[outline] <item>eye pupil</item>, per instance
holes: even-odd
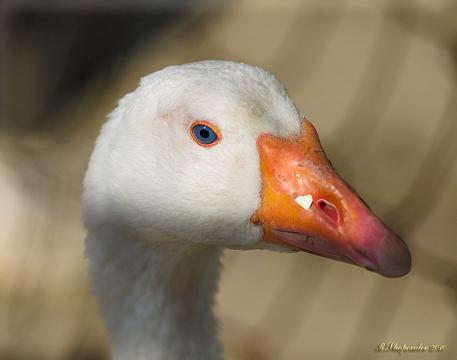
[[[209,138],[210,134],[208,130],[207,129],[203,129],[201,130],[200,131],[200,136],[206,139],[207,138]]]

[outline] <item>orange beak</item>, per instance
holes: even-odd
[[[299,137],[285,139],[265,134],[261,135],[257,141],[262,178],[261,205],[252,217],[253,223],[262,225],[264,232],[264,240],[268,242],[279,243],[295,250],[299,250],[361,266],[388,277],[399,277],[408,273],[411,266],[411,257],[407,245],[374,215],[367,206],[334,171],[323,150],[316,131],[311,123],[304,119]]]

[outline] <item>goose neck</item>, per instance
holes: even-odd
[[[189,359],[208,359],[215,360],[220,359],[220,346],[216,335],[217,325],[212,311],[220,267],[220,249],[207,246],[156,241],[152,242],[116,235],[95,236],[89,232],[86,244],[86,249],[89,259],[93,290],[106,325],[112,352],[113,359],[153,359],[160,360]]]

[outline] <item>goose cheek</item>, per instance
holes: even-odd
[[[316,131],[308,120],[304,120],[299,136],[286,139],[267,134],[261,135],[257,140],[257,148],[259,153],[262,182],[261,197],[261,204],[251,218],[252,223],[263,226],[263,241],[285,245],[295,250],[307,252],[364,267],[387,277],[399,277],[408,273],[411,266],[411,257],[407,245],[374,215],[363,201],[334,171],[322,148]]]

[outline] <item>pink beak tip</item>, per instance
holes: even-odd
[[[412,261],[408,246],[403,240],[380,221],[376,220],[366,229],[365,236],[365,245],[363,251],[358,251],[366,262],[361,265],[368,269],[386,277],[400,277],[410,273]]]
[[[411,269],[412,261],[411,255],[408,247],[406,243],[398,236],[392,232],[384,240],[384,251],[382,259],[380,263],[379,273],[384,276],[389,277],[400,277],[405,275],[409,273]]]

